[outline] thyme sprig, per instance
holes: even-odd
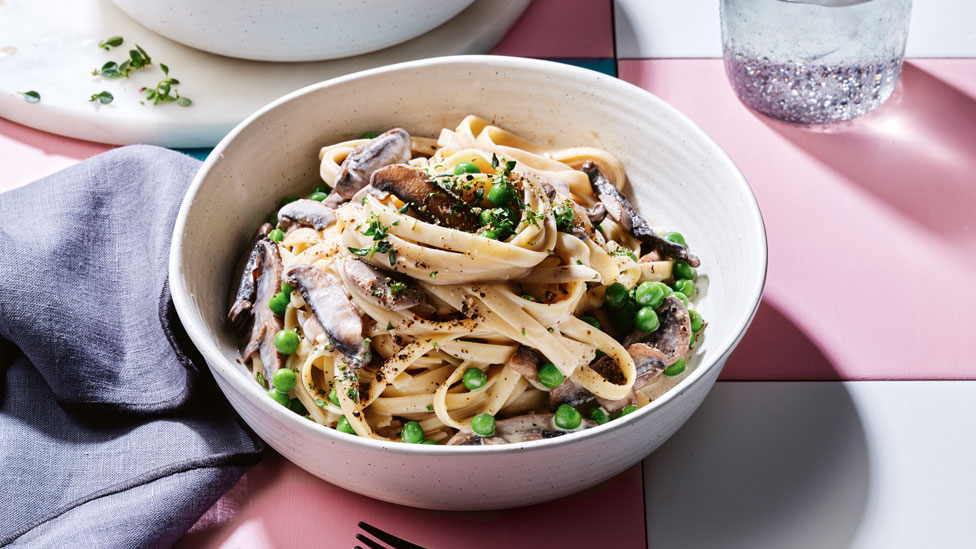
[[[102,41],[97,45],[101,48],[107,51],[110,51],[111,47],[117,47],[123,44],[123,38],[120,36],[113,36]]]
[[[89,102],[93,102],[97,101],[102,104],[109,104],[114,100],[114,96],[110,92],[106,91],[101,91],[100,93],[94,94],[90,96]]]
[[[143,87],[138,91],[146,93],[146,100],[152,101],[155,106],[163,102],[175,102],[182,106],[189,106],[192,102],[189,98],[181,96],[175,86],[179,85],[180,81],[175,78],[169,77],[169,67],[161,63],[160,66],[166,78],[160,80],[154,88]]]
[[[107,62],[99,69],[95,69],[91,72],[94,75],[112,79],[124,77],[129,78],[131,71],[143,69],[151,65],[151,58],[147,52],[137,44],[134,49],[129,50],[129,58],[119,63],[112,61]]]
[[[348,247],[349,251],[357,256],[364,257],[371,259],[376,253],[387,254],[388,259],[391,266],[395,265],[396,259],[396,251],[392,248],[392,244],[387,239],[389,227],[382,225],[377,215],[373,212],[367,221],[367,228],[361,233],[366,236],[370,236],[374,239],[370,248],[360,248]]]

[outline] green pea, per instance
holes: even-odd
[[[674,292],[679,292],[687,296],[693,295],[695,290],[695,285],[693,281],[688,279],[682,279],[676,281],[673,286]]]
[[[278,209],[280,209],[284,206],[299,199],[299,197],[295,196],[289,196],[280,200],[278,204]]]
[[[426,439],[422,441],[421,444],[430,445],[435,445],[439,444],[435,441],[430,439]]]
[[[284,237],[284,232],[279,229],[274,229],[269,232],[268,237],[271,241],[276,242],[281,242]]]
[[[297,377],[294,371],[289,368],[280,368],[272,374],[272,382],[275,388],[286,393],[294,389],[297,383]]]
[[[666,368],[664,372],[665,376],[676,376],[684,372],[686,368],[686,364],[684,359],[678,359],[677,361]]]
[[[317,201],[321,202],[325,200],[328,196],[326,193],[320,192],[314,192],[307,196],[308,199]]]
[[[424,440],[424,431],[418,422],[414,421],[409,421],[403,425],[401,435],[402,442],[415,444],[420,443]]]
[[[618,418],[623,417],[636,411],[640,408],[635,405],[626,405],[621,411],[618,416]]]
[[[495,212],[491,209],[483,209],[479,215],[480,221],[482,226],[490,224],[494,222],[495,218]]]
[[[554,388],[559,386],[564,382],[565,377],[552,362],[547,362],[538,369],[538,378],[541,384],[549,388]]]
[[[568,430],[575,429],[581,425],[582,417],[578,410],[568,404],[562,404],[556,411],[554,417],[554,423],[558,428]]]
[[[663,235],[663,238],[672,242],[685,246],[687,245],[684,237],[681,233],[675,232],[668,232]]]
[[[273,313],[278,316],[284,316],[290,301],[289,297],[284,292],[279,292],[271,297],[269,301],[269,306]]]
[[[610,421],[611,417],[605,409],[601,407],[594,407],[589,412],[589,418],[596,422],[597,424],[601,425],[605,424]]]
[[[615,321],[618,328],[624,332],[630,332],[634,327],[635,316],[639,308],[636,302],[632,301],[629,301],[616,311]]]
[[[288,406],[290,402],[290,399],[287,393],[283,393],[275,388],[271,388],[267,393],[271,398],[283,406]]]
[[[462,376],[463,383],[468,389],[473,391],[484,387],[487,382],[487,376],[485,372],[479,368],[475,367],[467,368]]]
[[[645,281],[639,285],[635,291],[635,300],[640,305],[655,308],[659,306],[666,296],[665,294],[667,287],[664,283],[660,282]]]
[[[274,336],[273,340],[275,348],[282,354],[292,354],[297,351],[300,341],[299,337],[294,331],[288,330],[280,330]]]
[[[601,325],[598,319],[592,316],[583,316],[579,318],[597,329],[601,329]]]
[[[480,169],[477,164],[470,162],[461,162],[454,166],[453,174],[460,175],[466,173],[480,173]]]
[[[495,430],[495,419],[492,415],[485,413],[476,415],[472,418],[471,425],[472,430],[477,434],[483,436],[490,436],[494,434]]]
[[[515,189],[512,185],[496,183],[492,185],[488,193],[488,199],[494,206],[499,207],[507,205],[515,199],[516,193]]]
[[[648,306],[649,307],[644,307],[637,311],[634,322],[637,329],[643,332],[652,332],[658,329],[660,323],[659,318],[656,312],[652,307]]]
[[[303,416],[308,413],[304,405],[296,398],[292,398],[289,403],[288,408],[295,413]]]
[[[695,311],[690,311],[689,313],[691,328],[693,333],[697,333],[701,331],[704,327],[704,323],[703,319],[700,314]]]
[[[336,429],[338,431],[356,436],[357,434],[345,416],[343,416],[338,422]]]
[[[319,184],[321,185],[315,185],[312,189],[312,193],[316,193],[319,192],[323,193],[327,195],[331,193],[331,190],[329,186],[323,185]]]
[[[689,346],[693,346],[696,340],[696,336],[693,332],[690,337]]]
[[[336,406],[341,406],[340,402],[338,398],[336,389],[334,385],[331,388],[330,392],[329,397],[330,402],[334,404]]]
[[[281,291],[287,295],[290,295],[295,289],[296,288],[284,282],[282,282],[281,285]]]
[[[689,301],[687,296],[683,293],[676,291],[672,294],[672,295],[680,300],[684,304],[686,308],[689,306]]]
[[[678,260],[673,264],[672,272],[675,279],[684,279],[693,280],[696,275],[696,270],[693,268],[686,262],[682,260]]]
[[[629,290],[621,283],[615,282],[606,288],[605,295],[605,301],[607,305],[614,309],[619,309],[629,300]]]
[[[370,131],[372,132],[367,132],[362,135],[360,139],[372,139],[378,137],[379,133],[375,132]]]

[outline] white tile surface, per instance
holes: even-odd
[[[718,0],[614,0],[617,53],[619,58],[656,58],[721,57],[721,49]],[[976,0],[915,0],[906,57],[976,57]]]
[[[719,382],[701,408],[675,436],[644,462],[648,541],[656,549],[726,547],[762,548],[847,547],[872,548],[949,547],[976,547],[976,382],[888,382]]]

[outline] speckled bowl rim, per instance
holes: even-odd
[[[189,336],[214,372],[254,401],[279,422],[312,436],[321,436],[334,443],[355,445],[405,456],[483,455],[487,454],[533,452],[571,444],[584,438],[605,436],[641,421],[655,410],[682,396],[686,390],[702,382],[707,372],[723,362],[741,340],[758,309],[766,278],[768,255],[765,227],[757,200],[743,175],[725,151],[694,122],[665,101],[641,88],[617,78],[608,78],[601,73],[557,62],[525,58],[483,55],[461,55],[411,61],[354,73],[307,86],[279,98],[254,113],[239,124],[218,143],[192,181],[183,199],[174,228],[170,257],[169,276],[175,308]],[[759,225],[752,244],[760,250],[754,268],[762,274],[752,284],[749,297],[752,307],[740,317],[732,335],[717,343],[713,352],[704,356],[693,372],[663,395],[634,413],[604,425],[555,438],[493,446],[466,446],[420,445],[352,436],[307,420],[266,397],[260,387],[240,370],[239,365],[225,358],[203,328],[202,313],[199,321],[181,274],[184,270],[180,252],[190,207],[212,168],[226,149],[232,146],[236,137],[256,119],[292,100],[340,84],[376,75],[399,73],[433,65],[466,65],[472,68],[497,70],[516,69],[546,73],[549,77],[591,80],[593,87],[610,89],[614,97],[630,101],[643,101],[675,114],[676,121],[708,147],[729,174],[729,185],[748,199],[752,221]]]

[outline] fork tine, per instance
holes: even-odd
[[[395,549],[424,549],[423,547],[409,542],[386,532],[376,527],[364,522],[359,522],[358,526]],[[358,535],[357,539],[361,539]]]
[[[371,549],[387,549],[386,547],[358,532],[355,537],[360,541],[367,545]]]

